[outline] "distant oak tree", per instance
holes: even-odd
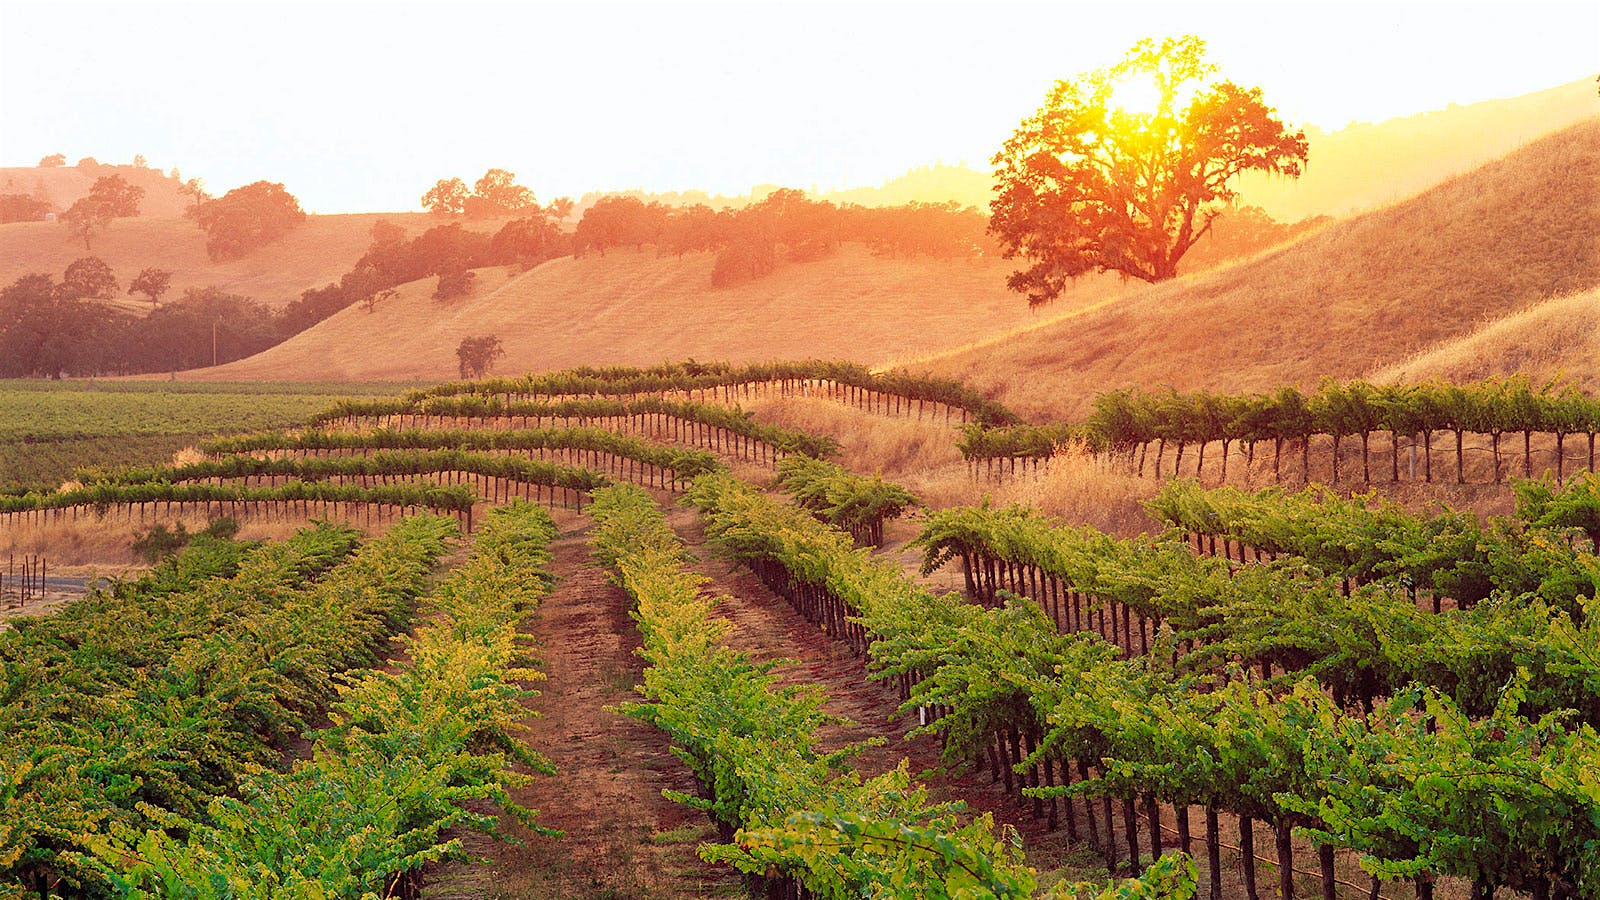
[[[95,299],[110,299],[115,297],[118,291],[118,283],[110,266],[99,257],[90,256],[78,259],[69,265],[64,272],[61,288],[65,296],[74,299],[90,298]]]
[[[81,198],[60,215],[60,220],[74,238],[83,240],[85,250],[92,250],[92,238],[109,224],[110,216],[99,206],[86,198]]]
[[[475,219],[525,215],[539,210],[534,191],[516,183],[514,173],[503,169],[490,169],[474,184],[473,193],[465,199],[464,207],[467,217]]]
[[[166,270],[154,267],[149,267],[142,270],[129,285],[129,294],[141,293],[146,295],[154,308],[158,303],[160,297],[170,288],[171,272]]]
[[[994,158],[997,197],[991,202],[991,229],[1007,258],[1022,258],[1030,264],[1007,279],[1012,289],[1026,294],[1032,306],[1054,300],[1075,277],[1091,272],[1116,272],[1151,283],[1175,277],[1180,258],[1206,233],[1219,209],[1236,196],[1229,184],[1244,171],[1260,171],[1298,178],[1308,154],[1304,132],[1290,132],[1262,100],[1261,90],[1218,80],[1216,67],[1206,61],[1204,41],[1190,36],[1138,42],[1117,65],[1056,83],[1040,110],[1024,121]]]
[[[203,178],[195,177],[181,183],[180,192],[189,198],[190,203],[185,212],[186,215],[192,217],[197,215],[201,206],[212,198],[210,194],[205,190]],[[173,169],[173,177],[177,179],[177,170]]]
[[[421,205],[431,213],[438,215],[461,215],[465,210],[465,203],[471,192],[461,178],[440,179],[440,180],[421,197]]]
[[[285,190],[283,184],[259,181],[230,191],[220,198],[206,202],[197,211],[196,218],[201,228],[207,232],[207,252],[213,260],[238,258],[279,239],[303,222],[306,216],[295,198]]]
[[[452,268],[439,272],[433,299],[444,301],[460,298],[471,293],[477,275],[472,270],[461,268]]]
[[[495,361],[505,354],[500,339],[494,335],[463,339],[458,346],[457,353],[460,376],[464,379],[480,378],[486,374]]]
[[[139,204],[145,193],[143,188],[131,184],[119,174],[97,178],[87,196],[95,202],[101,204],[113,218],[138,216]]]
[[[65,154],[57,153],[42,157],[38,165],[42,168],[52,168],[65,166],[66,160]]]
[[[86,196],[77,200],[60,218],[73,236],[83,240],[86,250],[92,249],[91,242],[93,236],[106,228],[113,218],[138,216],[140,198],[144,196],[144,189],[131,184],[119,175],[99,177]]]

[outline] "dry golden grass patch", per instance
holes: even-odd
[[[1466,336],[1431,347],[1402,362],[1380,367],[1367,376],[1380,384],[1415,382],[1437,377],[1452,382],[1463,382],[1516,373],[1527,374],[1536,381],[1558,380],[1576,385],[1592,393],[1600,390],[1600,303],[1600,289],[1553,297],[1525,311],[1488,323]]]
[[[1141,503],[1156,493],[1160,486],[1154,480],[1134,477],[1121,461],[1097,457],[1082,447],[1061,448],[1037,470],[1006,478],[991,490],[996,503],[1015,503],[1031,506],[1052,517],[1071,524],[1091,526],[1103,532],[1124,536],[1150,531],[1157,526],[1144,511]]]
[[[838,462],[853,471],[878,475],[899,482],[931,504],[942,505],[964,502],[971,494],[961,487],[967,480],[965,462],[954,444],[958,431],[939,420],[889,417],[877,415],[827,400],[793,397],[758,400],[747,407],[761,420],[837,439],[841,446]]]
[[[118,513],[109,513],[102,519],[89,512],[75,520],[53,521],[43,524],[0,524],[0,560],[11,554],[38,554],[46,557],[50,573],[64,575],[82,574],[91,569],[100,573],[141,565],[144,561],[130,547],[137,536],[158,521],[173,529],[180,523],[191,533],[202,530],[209,524],[207,517],[198,514],[166,515],[150,518],[142,525],[136,516],[131,522]],[[305,523],[268,521],[243,518],[237,537],[242,540],[279,540],[291,534]]]
[[[979,503],[986,499],[999,504],[1022,503],[1069,522],[1089,525],[1124,535],[1149,530],[1153,525],[1138,504],[1160,487],[1155,480],[1132,477],[1122,463],[1096,458],[1082,448],[1065,448],[1038,471],[991,479],[971,469],[954,445],[958,430],[933,421],[875,415],[824,400],[800,398],[781,398],[759,402],[751,407],[759,419],[833,437],[842,444],[838,462],[854,471],[881,475],[905,486],[933,508]]]
[[[456,347],[464,337],[498,336],[506,353],[491,370],[500,374],[552,370],[578,365],[647,365],[687,358],[751,362],[778,359],[829,358],[874,364],[893,357],[914,357],[1010,330],[1032,320],[1026,304],[1004,287],[1010,264],[1000,259],[894,259],[877,257],[860,245],[845,245],[832,255],[813,262],[786,263],[763,279],[721,289],[711,287],[712,253],[660,256],[650,249],[558,258],[508,280],[502,269],[482,270],[474,294],[445,304],[432,299],[433,278],[409,284],[371,313],[354,306],[258,356],[180,377],[235,380],[417,380],[457,378]]]

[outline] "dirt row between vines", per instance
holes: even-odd
[[[695,792],[694,779],[657,730],[610,709],[631,698],[642,671],[637,632],[627,612],[627,598],[590,559],[586,530],[563,533],[553,546],[557,588],[523,627],[537,642],[540,666],[547,676],[527,705],[538,713],[525,736],[529,746],[549,757],[558,770],[517,791],[516,800],[539,810],[538,824],[566,832],[552,840],[504,819],[501,826],[522,845],[494,841],[474,833],[463,836],[468,850],[490,862],[449,864],[429,874],[422,895],[428,898],[664,898],[745,895],[739,877],[724,867],[699,861],[696,846],[715,837],[706,815],[664,799],[662,790]],[[881,736],[887,745],[868,749],[856,761],[865,777],[885,771],[907,757],[912,774],[930,785],[936,800],[962,799],[977,811],[995,809],[1000,821],[1017,826],[1029,846],[1049,844],[1064,848],[1064,838],[1049,835],[997,787],[989,788],[989,775],[958,777],[945,774],[932,737],[903,740],[912,723],[888,719],[897,702],[890,687],[865,680],[861,662],[810,624],[746,570],[720,559],[706,545],[696,515],[686,510],[670,510],[669,520],[700,560],[695,567],[712,579],[706,590],[731,598],[718,611],[736,626],[729,643],[759,659],[792,659],[777,670],[784,683],[817,685],[830,695],[826,710],[854,723],[827,729],[820,737],[823,748]]]
[[[557,774],[538,777],[514,795],[520,803],[539,810],[538,824],[565,832],[552,840],[502,817],[502,829],[522,843],[512,844],[469,833],[464,836],[467,851],[490,862],[449,864],[429,873],[422,896],[433,899],[672,898],[745,895],[740,879],[726,867],[701,862],[695,848],[716,835],[705,815],[663,798],[663,789],[695,793],[695,780],[660,732],[612,710],[632,698],[644,667],[626,597],[590,559],[587,530],[569,526],[553,546],[557,588],[522,628],[536,640],[541,669],[548,674],[527,706],[536,713],[525,736],[528,745],[554,762]],[[866,679],[863,664],[768,590],[752,573],[721,558],[706,544],[698,517],[686,509],[668,509],[669,522],[698,558],[693,567],[710,578],[706,591],[728,598],[718,611],[735,626],[728,643],[759,660],[783,660],[776,670],[783,684],[818,686],[829,696],[824,710],[848,722],[823,729],[818,744],[824,750],[877,737],[885,741],[854,758],[864,778],[883,772],[905,759],[914,778],[926,784],[934,801],[964,801],[973,815],[991,811],[998,823],[1016,828],[1034,868],[1073,878],[1105,878],[1096,856],[1084,844],[1069,848],[1064,829],[1051,830],[993,781],[987,768],[948,770],[931,735],[905,739],[916,722],[893,714],[899,702],[891,686]],[[1226,896],[1244,895],[1229,865]]]
[[[535,638],[539,665],[548,678],[531,686],[541,692],[526,703],[539,717],[529,720],[525,741],[557,767],[554,776],[539,776],[515,793],[516,801],[539,811],[537,824],[566,832],[561,838],[546,838],[502,816],[501,828],[522,844],[493,841],[474,832],[465,836],[468,851],[490,862],[450,864],[429,874],[422,894],[431,900],[554,900],[558,898],[655,898],[744,896],[739,879],[724,867],[701,862],[694,851],[701,841],[715,838],[705,814],[664,799],[662,790],[695,792],[695,781],[686,766],[670,753],[666,737],[652,727],[608,708],[634,698],[633,688],[640,680],[644,662],[633,652],[639,644],[626,597],[591,560],[586,529],[566,531],[552,546],[557,586],[521,629]]]

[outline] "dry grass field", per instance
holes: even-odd
[[[1082,416],[1095,393],[1127,385],[1262,391],[1284,384],[1311,386],[1321,377],[1358,377],[1429,348],[1466,337],[1500,318],[1527,312],[1552,297],[1591,288],[1600,280],[1600,117],[1549,137],[1405,202],[1336,224],[1286,247],[1228,267],[1127,291],[1120,300],[1059,322],[1023,329],[912,366],[965,380],[1029,415],[1052,418]]]
[[[712,253],[661,257],[651,249],[555,259],[522,274],[502,268],[479,270],[474,294],[445,304],[431,299],[434,278],[408,284],[371,314],[356,306],[259,355],[220,367],[180,374],[180,378],[231,380],[374,380],[447,379],[457,376],[456,347],[463,337],[498,335],[507,354],[492,369],[501,373],[550,370],[581,364],[654,364],[670,358],[726,359],[738,362],[786,358],[836,358],[874,364],[892,356],[924,354],[1023,326],[1039,317],[1004,286],[1009,264],[999,259],[880,259],[859,245],[844,245],[835,255],[813,262],[785,264],[766,278],[723,289],[711,288]],[[1114,278],[1085,282],[1064,307],[1091,302],[1121,286]]]
[[[1332,132],[1308,129],[1310,160],[1304,175],[1295,181],[1250,172],[1239,181],[1244,202],[1259,205],[1280,221],[1292,221],[1319,214],[1340,216],[1400,201],[1454,176],[1468,172],[1542,136],[1577,124],[1599,112],[1593,78],[1587,78],[1534,93],[1435,110],[1374,123],[1356,122]]]
[[[170,292],[165,299],[176,299],[187,289],[213,287],[253,298],[274,309],[298,298],[302,291],[334,282],[351,269],[371,243],[370,227],[381,218],[400,225],[415,235],[440,222],[424,214],[309,215],[305,223],[283,239],[235,260],[217,262],[207,258],[204,232],[190,219],[145,217],[114,220],[105,232],[94,237],[89,252],[58,223],[15,223],[0,225],[0,287],[29,272],[46,272],[57,278],[73,260],[89,255],[100,257],[111,267],[123,289],[144,268],[153,265],[173,272]],[[141,295],[130,299],[131,309],[150,309],[150,305]],[[500,222],[471,223],[471,230],[493,231]]]
[[[1557,380],[1575,385],[1592,394],[1600,390],[1600,288],[1555,297],[1513,315],[1491,322],[1467,335],[1423,350],[1407,360],[1374,370],[1368,377],[1377,382],[1414,382],[1436,377],[1458,383],[1499,375],[1526,374],[1536,381]]]

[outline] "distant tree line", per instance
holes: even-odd
[[[759,278],[773,271],[780,261],[813,261],[833,253],[842,242],[862,243],[881,256],[959,258],[993,253],[996,247],[986,233],[989,217],[981,211],[951,203],[913,203],[891,207],[842,206],[809,198],[799,190],[780,189],[745,207],[716,210],[701,203],[677,208],[627,195],[605,196],[584,211],[573,235],[574,254],[605,253],[609,248],[654,246],[660,254],[682,256],[686,253],[712,251],[717,254],[712,276],[713,285],[724,286]]]
[[[520,218],[542,214],[552,215],[558,223],[569,215],[574,205],[570,198],[558,198],[547,207],[541,207],[531,189],[516,183],[515,174],[505,169],[491,168],[469,189],[461,178],[441,179],[422,196],[421,205],[430,212],[442,216],[464,216],[468,219],[480,219],[513,217]]]
[[[470,294],[473,284],[473,269],[495,266],[515,266],[525,269],[571,252],[571,237],[560,230],[558,209],[533,206],[492,233],[469,230],[457,222],[433,226],[414,238],[402,227],[381,219],[372,227],[370,247],[340,281],[306,291],[284,311],[304,328],[357,303],[371,311],[401,284],[436,277],[434,299],[449,300]]]
[[[813,200],[799,190],[780,189],[745,207],[715,209],[702,203],[675,207],[629,195],[607,195],[588,207],[571,232],[562,227],[574,207],[565,197],[544,206],[506,170],[491,169],[470,189],[459,179],[440,180],[423,198],[424,205],[442,217],[506,220],[494,232],[469,230],[460,222],[441,223],[412,238],[401,226],[380,219],[372,228],[369,248],[340,280],[308,291],[276,313],[249,298],[212,288],[186,290],[176,301],[160,302],[171,286],[171,272],[148,266],[130,280],[127,293],[146,296],[152,308],[147,316],[104,302],[118,296],[118,279],[104,261],[90,255],[76,261],[56,280],[51,274],[29,273],[0,292],[0,377],[56,377],[170,371],[226,362],[257,353],[357,303],[371,312],[403,284],[435,277],[434,298],[445,302],[471,293],[474,269],[495,266],[531,267],[552,258],[650,246],[659,254],[716,253],[711,280],[718,287],[764,277],[782,262],[820,260],[846,242],[863,244],[880,256],[956,258],[998,254],[986,212],[952,202],[870,207]],[[207,232],[207,250],[214,259],[236,258],[284,236],[306,219],[296,199],[279,184],[259,181],[212,199],[198,178],[182,183],[193,202],[188,214]],[[1259,250],[1316,226],[1319,219],[1285,226],[1253,206],[1225,211],[1190,261],[1204,263]],[[114,175],[103,177],[61,218],[86,247],[113,219],[137,214],[143,190]],[[38,201],[25,195],[0,195],[0,217],[30,217]],[[474,371],[492,362],[491,346],[468,346],[460,361]]]
[[[299,330],[299,323],[287,314],[275,314],[257,301],[212,287],[186,290],[180,299],[156,306],[144,317],[105,302],[118,295],[119,283],[109,266],[97,257],[85,257],[69,265],[59,282],[50,274],[36,273],[24,275],[0,291],[0,377],[59,377],[133,374],[193,368],[239,359],[264,350]],[[170,272],[147,267],[130,283],[130,293],[144,293],[154,305],[169,288]]]

